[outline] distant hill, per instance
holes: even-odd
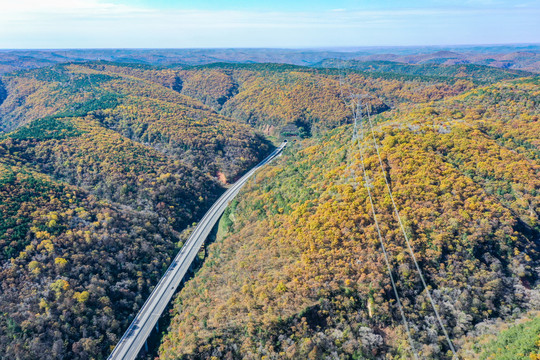
[[[333,60],[326,60],[314,66],[320,67],[328,67],[344,69],[352,69],[369,72],[411,75],[427,77],[454,79],[465,79],[481,83],[491,83],[507,79],[513,79],[521,77],[526,77],[534,74],[524,71],[491,67],[485,65],[465,64],[440,64],[432,62],[417,64],[406,64],[395,61],[362,61],[354,60],[344,61],[335,59]]]
[[[367,121],[362,122],[367,135],[354,142],[352,125],[345,125],[317,137],[290,145],[279,162],[263,170],[223,216],[220,238],[207,249],[207,261],[176,298],[172,323],[159,351],[159,359],[271,358],[296,359],[412,359],[405,329],[395,300],[372,213],[374,207],[416,349],[426,359],[452,359],[451,354],[414,266],[388,194],[381,166],[385,171],[407,233],[445,325],[462,359],[535,359],[539,352],[538,320],[500,333],[494,320],[512,322],[519,314],[539,310],[540,218],[540,154],[538,97],[539,80],[507,81],[481,87],[444,100],[421,104],[404,103],[375,117],[374,136],[379,145],[382,159],[378,158]],[[485,345],[476,342],[480,334],[494,333]],[[368,196],[368,186],[373,197],[373,205]]]
[[[331,49],[96,49],[36,50],[0,50],[0,74],[17,70],[48,66],[68,62],[83,62],[101,60],[167,66],[176,64],[199,65],[220,62],[249,63],[284,63],[307,66],[332,58],[347,60],[370,61],[392,61],[411,64],[429,63],[448,64],[477,64],[535,72],[540,72],[540,45],[500,45],[498,46],[395,47],[379,47]]]
[[[168,359],[317,359],[326,358],[360,359],[409,358],[407,338],[393,297],[366,191],[371,189],[415,344],[426,358],[449,360],[449,354],[396,222],[380,169],[382,162],[412,243],[452,339],[462,354],[533,357],[537,321],[511,328],[499,337],[483,337],[533,313],[540,303],[538,250],[540,201],[539,77],[526,72],[471,64],[443,65],[428,61],[433,49],[423,53],[426,64],[408,64],[384,61],[336,60],[336,51],[308,52],[315,66],[277,63],[215,62],[222,57],[304,59],[303,51],[277,50],[224,50],[209,51],[87,50],[5,53],[23,60],[9,64],[32,67],[2,74],[0,89],[0,359],[105,359],[197,222],[225,188],[268,154],[279,140],[289,139],[285,153],[251,180],[223,216],[215,243],[206,245],[197,257],[203,265],[182,287],[172,307],[170,328],[162,328],[160,352],[146,357]],[[363,96],[375,123],[373,135],[381,145],[381,160],[368,138],[364,138],[368,187],[364,185],[358,143],[352,144],[354,107],[350,99]],[[181,56],[193,56],[191,65],[174,63]],[[96,59],[104,54],[130,63]],[[437,55],[442,58],[455,56],[452,49]],[[404,49],[399,56],[414,56]]]
[[[171,260],[177,248],[185,239],[180,233],[198,220],[224,190],[225,183],[233,181],[265,156],[271,149],[271,144],[251,128],[220,115],[200,102],[157,83],[133,77],[110,75],[79,65],[58,65],[54,67],[19,72],[3,78],[8,95],[0,107],[0,125],[8,132],[0,133],[0,289],[0,357],[26,359],[76,359],[105,358],[119,338]]]
[[[183,99],[199,100],[219,114],[256,128],[268,135],[275,136],[286,133],[290,135],[299,134],[304,137],[320,133],[352,121],[352,111],[342,100],[342,96],[348,96],[348,92],[371,92],[373,96],[371,103],[374,112],[381,112],[398,103],[437,100],[452,94],[457,94],[471,88],[474,84],[470,80],[458,78],[386,73],[374,73],[358,71],[350,71],[346,74],[338,69],[324,69],[310,68],[287,64],[257,64],[217,63],[192,67],[153,68],[149,65],[102,62],[88,63],[84,66],[107,76],[143,79],[171,89],[181,94]],[[340,80],[351,82],[344,95],[340,87]]]
[[[409,64],[428,64],[428,63],[445,65],[466,64],[470,64],[483,65],[506,69],[510,69],[536,72],[540,72],[540,54],[538,51],[505,53],[499,54],[460,53],[445,51],[440,51],[431,54],[409,55],[398,56],[393,54],[361,56],[356,57],[355,60],[360,61],[369,61],[378,60]]]

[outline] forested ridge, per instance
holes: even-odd
[[[223,172],[227,179],[234,179],[241,171],[255,164],[269,149],[267,141],[246,126],[232,121],[222,116],[193,98],[185,96],[158,83],[129,75],[121,76],[98,71],[89,66],[68,64],[49,69],[39,69],[27,72],[17,73],[6,77],[8,97],[0,109],[4,129],[9,130],[37,119],[49,116],[80,117],[91,115],[104,127],[115,131],[128,138],[155,148],[184,162],[209,172],[215,177],[219,172]]]
[[[176,246],[171,240],[177,238],[173,229],[154,213],[134,211],[101,202],[93,196],[77,188],[54,182],[49,178],[20,167],[2,164],[0,207],[2,214],[0,243],[2,247],[0,276],[1,280],[0,315],[2,358],[15,359],[104,358],[122,333],[134,311],[140,306],[170,260]]]
[[[93,49],[5,50],[0,52],[0,74],[8,73],[17,70],[44,67],[74,61],[85,62],[101,60],[120,62],[129,65],[152,67],[169,67],[179,64],[190,66],[226,62],[236,64],[277,63],[313,66],[331,59],[337,59],[367,62],[376,60],[390,61],[408,65],[412,64],[449,65],[478,64],[487,65],[501,69],[518,69],[538,72],[540,67],[538,50],[540,46],[533,44],[513,44],[515,45],[446,47],[446,52],[439,46],[413,48],[409,47],[379,48],[363,49],[356,51],[329,49],[265,49],[261,48],[245,49]]]
[[[199,100],[225,115],[262,130],[269,135],[287,134],[287,129],[293,129],[293,135],[309,136],[313,133],[321,133],[352,121],[352,113],[343,100],[343,95],[351,90],[371,93],[376,95],[371,104],[375,111],[383,111],[394,105],[405,102],[420,102],[441,99],[446,96],[457,94],[474,87],[473,81],[459,78],[435,78],[426,76],[385,73],[375,74],[353,70],[348,70],[344,75],[337,69],[316,69],[284,64],[232,64],[220,63],[203,66],[175,68],[158,71],[149,69],[145,66],[122,66],[112,63],[96,63],[89,66],[111,76],[120,74],[144,79],[161,84],[183,94]],[[493,70],[503,78],[506,73],[500,70]],[[340,86],[344,82],[348,83],[346,87]]]
[[[175,302],[175,316],[159,352],[162,359],[229,358],[255,359],[264,358],[352,359],[411,358],[405,330],[401,323],[384,263],[362,177],[358,148],[352,145],[350,124],[288,148],[281,162],[265,170],[244,190],[221,222],[226,234],[208,248],[208,258],[199,273],[183,288]],[[538,290],[539,240],[538,213],[539,166],[537,152],[539,80],[516,80],[481,87],[441,101],[418,104],[405,104],[375,117],[375,131],[391,186],[416,256],[421,265],[445,325],[461,357],[469,359],[536,358],[540,352],[537,327],[527,325],[528,333],[510,330],[483,346],[469,346],[486,333],[497,333],[501,323],[536,310],[540,306]],[[371,138],[366,136],[367,155],[366,166],[381,227],[415,345],[422,359],[448,359],[452,357],[419,279],[394,216]],[[496,341],[506,344],[502,350]]]
[[[170,262],[182,241],[181,231],[197,221],[224,190],[223,185],[233,181],[271,151],[270,143],[248,127],[218,114],[198,101],[156,83],[133,77],[103,74],[85,66],[66,65],[48,69],[40,69],[8,75],[5,80],[8,95],[0,110],[3,128],[12,131],[0,134],[0,209],[2,216],[0,231],[0,348],[4,359],[105,359]]]
[[[425,78],[430,77],[436,79],[450,81],[458,79],[465,79],[473,81],[477,83],[493,83],[498,81],[526,77],[534,74],[524,71],[507,69],[506,71],[483,65],[471,64],[464,64],[448,65],[442,66],[438,64],[424,64],[414,65],[388,61],[354,61],[326,60],[316,66],[336,68],[339,67],[377,73],[385,73],[407,75],[420,76]]]
[[[217,241],[208,247],[204,265],[176,296],[171,324],[161,342],[160,359],[283,359],[355,359],[410,358],[409,346],[396,308],[363,183],[358,148],[351,143],[353,112],[347,104],[349,92],[367,94],[386,172],[415,251],[450,334],[464,359],[539,355],[538,343],[531,344],[537,325],[534,318],[540,302],[538,291],[539,188],[538,109],[540,87],[537,77],[519,78],[530,74],[478,66],[458,67],[369,64],[370,68],[315,68],[275,64],[214,64],[202,66],[156,66],[98,61],[86,63],[71,63],[5,74],[0,85],[0,355],[7,359],[103,359],[108,355],[186,237],[181,233],[200,218],[226,187],[268,154],[277,140],[290,138],[286,153],[254,178],[224,214]],[[394,217],[374,148],[367,137],[367,168],[378,213],[414,341],[423,358],[446,359],[450,356]],[[507,331],[499,337],[490,335],[500,329]],[[503,342],[509,351],[498,349]]]

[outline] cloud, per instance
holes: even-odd
[[[8,24],[14,20],[34,21],[38,21],[44,23],[65,20],[69,21],[75,18],[82,18],[98,20],[102,19],[119,18],[142,15],[150,13],[152,9],[141,8],[125,5],[99,1],[100,0],[48,0],[44,1],[28,0],[20,0],[14,1],[4,0],[0,0],[3,4],[1,5],[2,11],[0,14],[0,19],[7,22]]]
[[[206,47],[263,46],[391,45],[447,43],[470,43],[476,40],[485,42],[488,35],[492,38],[491,42],[505,42],[509,40],[530,42],[533,37],[538,41],[539,30],[535,20],[540,13],[537,9],[525,8],[512,10],[495,8],[491,9],[434,8],[358,11],[339,9],[324,11],[269,12],[253,11],[158,9],[147,7],[113,3],[105,0],[0,0],[0,47],[8,48],[63,47]],[[522,38],[523,33],[528,34],[529,38]]]

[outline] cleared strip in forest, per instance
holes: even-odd
[[[410,240],[407,234],[402,221],[389,183],[387,174],[384,168],[378,144],[374,132],[370,111],[367,110],[368,125],[370,129],[371,135],[378,158],[381,171],[385,181],[387,192],[388,190],[393,207],[395,213],[402,232],[407,245],[408,250],[417,270],[423,286],[441,328],[443,332],[449,347],[451,349],[454,359],[458,359],[456,351],[447,331],[445,326],[437,309],[433,298],[425,280],[423,273],[419,265],[411,245]]]
[[[380,229],[374,204],[370,188],[369,179],[366,172],[363,147],[364,131],[363,123],[360,124],[361,130],[361,136],[359,140],[357,134],[358,131],[357,122],[359,114],[359,104],[358,102],[356,111],[354,111],[355,127],[355,131],[353,135],[353,145],[356,140],[358,145],[361,159],[362,170],[365,184],[367,190],[374,221],[377,231],[379,240],[384,257],[387,269],[391,282],[394,293],[396,298],[399,311],[408,336],[408,341],[411,348],[411,352],[414,358],[418,360],[418,356],[414,346],[410,329],[403,308],[392,271],[393,271]]]
[[[389,184],[387,175],[383,165],[379,149],[374,133],[370,112],[366,111],[368,119],[368,123],[378,157],[381,169],[386,185],[387,191],[389,192],[396,215],[402,232],[406,241],[409,252],[413,260],[425,291],[427,294],[431,305],[451,351],[453,355],[453,359],[458,359],[454,346],[443,323],[430,291],[427,285],[422,271],[417,261],[408,236],[405,230]],[[377,229],[379,229],[376,218],[376,215],[369,185],[365,170],[363,158],[363,148],[360,141],[364,141],[364,123],[361,117],[361,101],[370,95],[354,94],[349,90],[349,96],[353,112],[354,121],[353,140],[358,139],[357,135],[359,126],[358,123],[359,119],[362,132],[361,140],[358,140],[362,159],[362,166],[367,189]],[[417,358],[408,325],[400,303],[399,297],[389,265],[389,262],[386,262],[398,304],[408,335],[410,347],[416,359]],[[385,260],[389,260],[386,252],[382,238],[379,233],[379,238],[385,256]],[[341,75],[341,67],[340,69],[340,87],[343,87],[343,79]]]
[[[363,176],[365,186],[367,190],[374,221],[377,231],[379,240],[384,257],[386,266],[391,282],[394,294],[402,320],[404,326],[406,331],[411,354],[412,354],[415,360],[418,360],[418,355],[415,348],[410,329],[401,301],[395,280],[393,275],[393,271],[380,229],[374,204],[373,197],[371,193],[370,185],[365,166],[364,153],[363,148],[364,130],[363,123],[361,123],[361,139],[359,139],[358,134],[359,129],[358,125],[361,115],[361,99],[366,96],[358,94],[353,95],[349,88],[349,98],[351,101],[350,105],[353,113],[354,125],[353,132],[351,140],[353,145],[357,142],[360,151]],[[339,72],[339,84],[342,96],[343,96],[343,79],[341,66]]]

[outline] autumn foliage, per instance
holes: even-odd
[[[319,359],[333,356],[344,359],[367,358],[412,358],[384,263],[362,175],[358,146],[351,142],[351,128],[346,126],[289,148],[280,163],[266,169],[251,183],[226,215],[224,223],[229,232],[209,248],[207,261],[195,278],[186,285],[176,300],[174,320],[160,350],[162,359],[227,358],[257,359],[262,358]],[[538,279],[538,161],[531,129],[538,131],[538,84],[527,81],[514,81],[481,88],[438,102],[415,105],[406,104],[375,118],[375,136],[381,147],[382,160],[415,254],[422,268],[446,327],[459,350],[476,325],[531,309],[538,290],[532,291]],[[398,226],[371,138],[368,131],[364,139],[367,173],[374,196],[375,206],[416,348],[424,358],[450,358],[444,339],[413,264]],[[527,131],[516,131],[516,124]]]
[[[158,356],[164,359],[349,359],[410,358],[409,347],[385,267],[361,169],[358,144],[351,141],[353,117],[349,94],[371,94],[367,102],[374,115],[374,135],[381,148],[382,162],[407,232],[450,336],[463,354],[501,354],[497,345],[515,339],[515,329],[479,349],[467,345],[493,323],[504,322],[533,309],[538,300],[539,176],[539,78],[515,79],[519,74],[479,67],[446,68],[433,65],[416,68],[379,64],[342,69],[270,64],[221,64],[161,67],[96,61],[89,63],[71,63],[3,75],[0,87],[0,354],[9,359],[105,359],[182,244],[186,229],[196,222],[227,187],[273,149],[272,141],[290,138],[286,153],[255,176],[223,215],[218,241],[207,247],[204,265],[175,298],[170,327],[163,339]],[[360,143],[364,145],[367,172],[381,228],[416,347],[424,358],[450,359],[446,345],[395,218],[369,131]],[[507,355],[527,351],[536,356],[537,344],[529,344],[536,322],[524,327],[527,336],[509,345]]]

